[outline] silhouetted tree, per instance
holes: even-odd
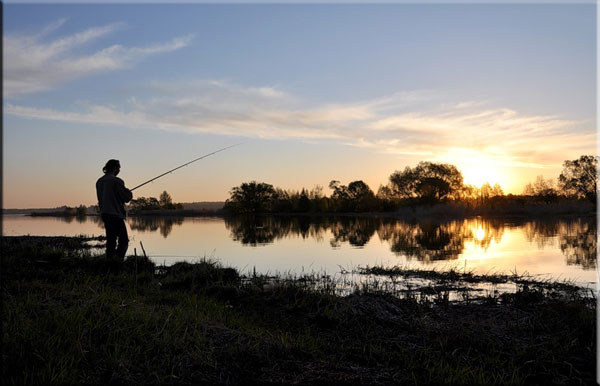
[[[479,191],[481,199],[486,200],[493,196],[493,189],[489,183],[490,182],[485,182],[487,183],[482,184]]]
[[[154,197],[140,197],[136,199],[131,200],[128,206],[129,210],[134,213],[142,211],[147,211],[164,209],[169,210],[176,209],[180,210],[184,209],[183,204],[179,203],[173,203],[170,195],[165,191],[162,192],[158,199]]]
[[[307,193],[305,189],[302,189],[298,202],[298,212],[309,212],[311,207],[310,199],[309,198]]]
[[[158,200],[159,202],[160,207],[164,209],[174,209],[175,207],[172,201],[171,197],[167,191],[163,191],[160,195]]]
[[[331,180],[328,187],[334,191],[331,197],[336,200],[340,200],[347,199],[348,197],[347,187],[346,186],[341,184],[340,181],[336,180]]]
[[[359,181],[354,181],[349,184],[348,187],[349,198],[355,211],[366,211],[375,209],[375,196],[373,192],[368,185],[361,180],[357,180]]]
[[[420,162],[415,168],[406,167],[402,172],[398,171],[394,172],[389,178],[390,182],[390,187],[397,196],[401,198],[412,198],[417,197],[424,201],[439,201],[452,196],[458,195],[463,185],[463,177],[459,170],[453,165],[428,162]]]
[[[497,183],[493,185],[492,192],[492,196],[496,196],[494,197],[500,196],[504,196],[504,194],[503,190],[499,184]]]
[[[533,196],[538,199],[547,202],[555,201],[558,196],[558,192],[556,188],[553,180],[549,178],[545,179],[542,175],[537,175],[535,183],[529,183],[525,186],[523,194],[530,196]]]
[[[59,208],[62,209],[62,214],[66,216],[75,216],[77,211],[77,209],[73,207],[65,206],[63,206]]]
[[[396,171],[389,177],[390,185],[390,189],[392,194],[400,198],[411,198],[416,196],[416,184],[419,182],[417,172],[409,167],[407,166],[402,172]]]
[[[382,200],[391,200],[395,197],[392,190],[389,186],[385,185],[380,185],[377,192],[376,197]]]
[[[338,180],[332,180],[328,186],[334,191],[331,197],[335,203],[338,211],[360,211],[373,210],[376,204],[375,195],[368,185],[361,180],[351,182],[348,186],[342,185]]]
[[[397,208],[397,201],[392,190],[389,186],[385,185],[380,185],[375,198],[379,201],[378,204],[383,211],[389,211],[393,210]]]
[[[259,183],[255,181],[252,181],[247,183],[243,183],[238,187],[234,187],[230,192],[230,198],[226,201],[225,206],[228,209],[238,213],[253,213],[268,212],[272,210],[274,202],[277,198],[277,193],[272,185],[265,183]]]
[[[451,191],[450,184],[446,181],[441,178],[437,177],[427,177],[421,179],[416,185],[415,191],[417,195],[425,201],[430,202],[439,201],[447,196]]]
[[[323,195],[323,187],[319,185],[315,185],[309,193],[309,198],[311,201],[311,209],[316,212],[323,212],[329,210],[329,199]]]
[[[87,207],[83,206],[85,205],[81,205],[76,208],[76,216],[81,217],[82,217],[86,216],[87,212]]]
[[[598,173],[597,175],[598,160],[598,156],[586,155],[582,155],[579,159],[571,161],[566,159],[563,164],[563,170],[559,177],[559,185],[561,190],[566,194],[575,196],[579,198],[585,198],[596,204]]]
[[[341,184],[340,181],[335,180],[331,180],[329,184],[329,188],[333,190],[331,197],[335,211],[348,211],[349,199],[348,189],[347,186]]]
[[[469,184],[464,184],[460,190],[460,198],[465,199],[475,199],[478,197],[479,193],[479,188],[473,185]]]

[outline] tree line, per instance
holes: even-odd
[[[183,203],[174,203],[171,196],[167,191],[163,191],[158,198],[152,197],[141,197],[131,200],[128,205],[128,209],[133,213],[150,210],[180,210],[184,209]]]
[[[304,188],[299,191],[285,190],[263,182],[251,181],[232,188],[224,209],[233,213],[296,213],[393,211],[403,206],[428,205],[443,202],[462,202],[474,205],[489,205],[498,204],[507,199],[519,198],[523,204],[542,202],[548,203],[562,199],[575,199],[588,201],[596,205],[598,156],[584,155],[578,159],[564,161],[563,169],[556,182],[539,176],[535,182],[527,184],[522,196],[505,195],[499,184],[492,186],[488,183],[478,187],[464,183],[462,174],[454,165],[421,161],[413,168],[407,166],[404,170],[392,172],[386,185],[381,185],[376,193],[362,180],[352,181],[347,186],[336,180],[332,180],[328,187],[333,190],[329,198],[323,194],[323,187],[317,186],[310,190]]]

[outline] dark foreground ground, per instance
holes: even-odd
[[[241,278],[235,270],[204,261],[194,264],[179,263],[171,267],[157,267],[145,258],[128,257],[124,263],[90,256],[83,246],[84,239],[70,238],[6,237],[2,238],[2,378],[5,384],[108,384],[296,384],[300,385],[359,384],[385,385],[398,384],[595,384],[596,301],[567,286],[522,285],[516,293],[489,297],[486,301],[465,303],[437,302],[415,297],[400,298],[364,290],[345,297],[335,296],[326,288],[310,289],[300,281],[269,287],[261,277]]]

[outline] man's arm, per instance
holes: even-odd
[[[132,200],[133,196],[132,191],[128,189],[125,187],[124,186],[125,197],[124,202],[128,202]]]
[[[125,187],[125,186],[123,181],[119,179],[119,195],[122,200],[126,203],[130,201],[133,197],[132,191]]]

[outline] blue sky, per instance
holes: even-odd
[[[326,185],[334,178],[345,184],[361,178],[375,190],[395,171],[423,160],[454,163],[462,170],[468,183],[499,182],[507,192],[521,193],[523,185],[539,175],[557,178],[563,161],[596,152],[595,88],[596,48],[596,14],[595,5],[404,5],[215,5],[199,4],[177,5],[28,5],[4,4],[4,207],[25,207],[94,204],[93,186],[106,159],[119,158],[123,165],[122,176],[130,187],[207,152],[238,142],[246,144],[211,157],[136,191],[137,195],[156,196],[167,189],[177,201],[225,200],[231,187],[255,179],[288,189]]]

